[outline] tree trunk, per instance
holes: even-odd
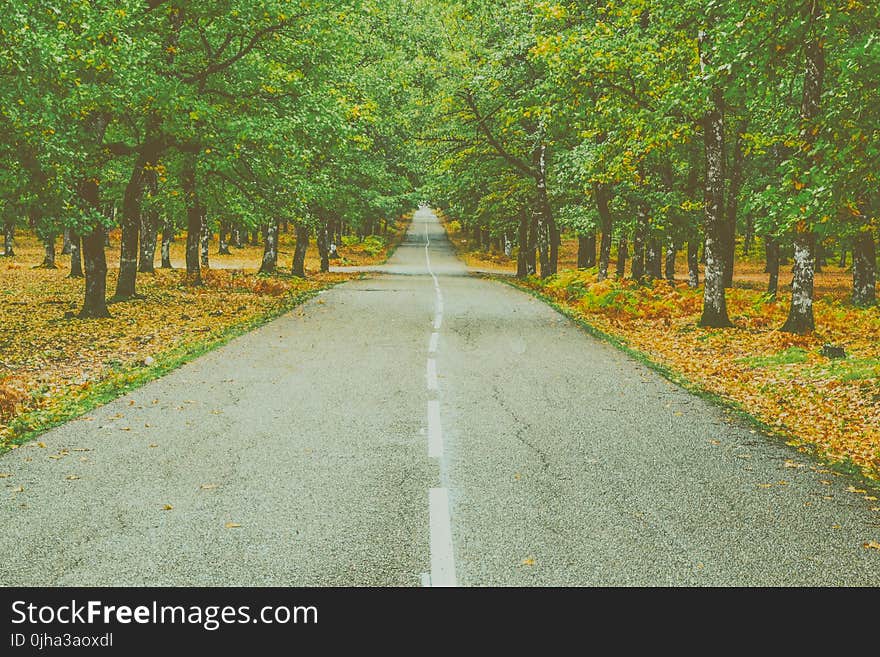
[[[727,311],[724,281],[726,245],[724,241],[725,234],[724,225],[724,126],[723,108],[724,100],[722,89],[716,86],[710,93],[710,107],[703,121],[705,165],[705,212],[704,221],[705,245],[704,250],[706,258],[704,288],[703,309],[699,325],[716,328],[732,326]],[[711,66],[707,32],[701,32],[699,40],[701,72],[705,73]]]
[[[631,269],[631,276],[633,280],[640,281],[644,278],[645,272],[645,247],[646,235],[648,227],[648,218],[646,209],[640,204],[637,213],[637,224],[633,236],[633,241]]]
[[[628,255],[628,248],[627,239],[625,234],[620,234],[618,241],[618,246],[616,266],[616,279],[621,280],[625,277],[626,263]]]
[[[55,262],[56,258],[56,239],[57,235],[53,232],[46,235],[43,240],[44,246],[44,258],[39,268],[50,269],[58,269]]]
[[[174,231],[170,221],[166,219],[163,225],[161,249],[161,268],[166,269],[171,269],[172,267],[170,256],[170,247],[174,235]]]
[[[69,228],[64,228],[63,231],[62,246],[61,255],[70,255],[72,247],[72,230]]]
[[[609,209],[610,197],[611,196],[609,188],[605,184],[600,184],[595,187],[594,191],[600,222],[599,229],[601,232],[601,239],[599,253],[599,265],[597,278],[599,282],[607,279],[612,242],[613,219]]]
[[[526,271],[528,276],[536,275],[538,271],[538,256],[537,252],[538,240],[538,218],[535,212],[528,212],[529,216],[529,228],[526,253]]]
[[[82,242],[85,276],[85,296],[83,306],[79,314],[79,318],[94,318],[111,317],[106,302],[106,285],[107,267],[105,253],[105,227],[99,223],[92,231],[83,237]]]
[[[528,277],[528,260],[529,232],[529,219],[528,212],[524,209],[520,209],[518,223],[518,244],[517,267],[516,278],[523,278]]]
[[[74,230],[69,230],[68,237],[70,244],[70,265],[69,278],[83,278],[81,246],[81,237]]]
[[[10,221],[6,221],[4,224],[4,256],[8,257],[12,257],[15,255],[14,250],[14,241],[15,227],[14,223]]]
[[[231,242],[233,247],[238,248],[243,248],[242,240],[241,236],[242,232],[241,228],[238,224],[234,224],[232,229]]]
[[[297,222],[296,227],[296,240],[293,260],[292,273],[295,277],[305,278],[306,274],[304,268],[304,264],[309,242],[310,232],[308,226]]]
[[[317,229],[317,246],[320,258],[320,272],[329,272],[330,233],[329,228],[329,220],[326,219],[321,221]],[[383,234],[387,233],[383,229]]]
[[[812,332],[815,328],[813,309],[814,263],[815,233],[808,231],[802,231],[796,235],[794,243],[794,263],[792,285],[792,299],[788,317],[781,330],[785,332],[804,334]]]
[[[261,265],[258,273],[268,275],[275,274],[278,255],[278,244],[279,222],[277,218],[273,218],[266,227],[264,243],[264,248]]]
[[[811,218],[803,218],[796,226],[794,245],[794,265],[791,304],[788,317],[781,330],[787,332],[802,334],[812,332],[815,327],[813,308],[814,266],[814,251],[816,243],[816,237],[810,224]],[[805,48],[805,74],[804,78],[801,111],[802,126],[801,139],[804,143],[804,151],[810,151],[817,138],[813,126],[819,114],[825,64],[823,44],[815,30],[808,38]],[[809,19],[812,25],[821,20],[824,10],[822,0],[812,0]],[[805,162],[804,166],[809,168],[814,162]]]
[[[149,203],[146,211],[141,211],[141,230],[140,259],[138,269],[140,273],[154,273],[154,263],[158,237],[159,223],[159,212],[153,203]],[[158,174],[153,166],[144,171],[144,188],[149,198],[154,199],[158,196]]]
[[[230,255],[229,244],[227,238],[229,231],[229,223],[221,221],[219,226],[218,245],[218,255]]]
[[[867,230],[863,230],[855,237],[853,249],[853,304],[863,307],[873,306],[876,302],[876,245],[873,233]]]
[[[778,285],[780,261],[780,246],[778,241],[769,236],[765,237],[766,271],[769,275],[767,294],[775,299],[778,293]]]
[[[662,278],[662,251],[660,241],[657,237],[650,237],[647,241],[645,259],[646,274],[648,279],[653,280]]]
[[[120,258],[119,273],[114,300],[119,302],[136,297],[136,278],[138,269],[139,237],[141,222],[141,202],[145,180],[145,167],[154,162],[156,157],[152,157],[152,150],[144,146],[135,163],[128,183],[124,191],[121,224],[122,232],[120,248]]]
[[[199,251],[202,226],[202,212],[196,182],[196,164],[194,155],[188,155],[184,157],[184,162],[181,172],[181,184],[185,198],[187,218],[186,257],[186,266],[188,282],[193,285],[202,285]]]
[[[209,268],[209,251],[211,232],[206,213],[204,211],[204,207],[202,210],[200,240],[200,261],[201,267],[206,269]]]
[[[814,262],[814,273],[821,273],[823,270],[823,268],[826,264],[824,253],[824,249],[821,242],[817,240],[815,247]]]
[[[578,237],[578,243],[577,266],[580,269],[590,268],[596,266],[596,233],[592,232],[584,237]]]
[[[556,273],[558,257],[558,236],[556,232],[546,186],[547,182],[546,144],[542,143],[534,150],[536,177],[537,207],[537,244],[540,263],[540,278],[547,278]]]
[[[699,249],[701,241],[699,237],[693,236],[688,242],[687,256],[688,270],[688,286],[695,289],[699,286]]]
[[[671,283],[675,281],[675,269],[677,250],[674,240],[668,238],[667,243],[665,259],[665,279]]]
[[[843,269],[847,267],[847,252],[848,252],[846,244],[842,243],[840,249],[840,254],[839,267]]]
[[[729,288],[733,286],[733,281],[738,205],[738,197],[742,181],[742,169],[744,157],[743,150],[743,135],[747,128],[747,121],[742,121],[737,129],[732,158],[729,187],[727,197],[726,215],[724,223],[724,287]]]

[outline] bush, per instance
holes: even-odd
[[[370,235],[365,238],[361,244],[363,251],[368,255],[372,257],[376,256],[385,248],[386,244],[385,238],[377,235]]]

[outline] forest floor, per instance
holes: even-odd
[[[696,326],[702,309],[702,288],[691,290],[683,280],[642,285],[611,279],[598,284],[595,270],[576,270],[577,239],[564,237],[560,251],[559,274],[545,281],[535,277],[512,283],[538,294],[565,312],[609,337],[613,341],[639,353],[683,384],[717,396],[756,419],[803,451],[811,451],[839,468],[854,470],[871,479],[880,480],[880,308],[861,309],[850,304],[851,273],[831,264],[816,276],[816,332],[808,336],[791,335],[777,330],[785,321],[789,305],[790,267],[781,267],[778,300],[770,301],[764,294],[768,280],[758,259],[736,263],[734,287],[727,292],[728,310],[735,329],[707,329]],[[460,234],[451,234],[450,238],[461,256],[470,266],[503,274],[515,273],[516,259],[474,250]],[[826,343],[845,347],[846,359],[830,359],[820,353]],[[683,278],[687,263],[682,258],[677,264],[678,278]]]
[[[183,267],[185,241],[178,236],[171,248],[172,271],[157,268],[155,274],[138,274],[138,293],[145,298],[110,305],[111,318],[83,320],[73,317],[82,305],[83,280],[68,278],[70,256],[57,255],[56,270],[36,267],[43,259],[43,246],[32,233],[22,232],[16,235],[14,258],[0,258],[0,328],[0,453],[48,427],[54,426],[159,375],[300,304],[322,289],[362,275],[358,273],[319,273],[320,260],[313,239],[305,263],[307,279],[298,279],[286,274],[291,265],[295,237],[292,230],[279,236],[279,276],[258,276],[263,246],[231,247],[231,256],[217,255],[218,243],[212,239],[208,269],[203,271],[203,287],[187,286]],[[384,262],[401,240],[409,222],[405,220],[389,226],[389,237],[346,238],[338,250],[342,259],[331,261],[332,266],[374,265]],[[119,230],[111,231],[108,250],[108,296],[112,294],[118,273]]]

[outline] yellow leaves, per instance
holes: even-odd
[[[46,444],[44,442],[40,441],[41,442],[37,442],[36,444],[38,448],[44,449],[46,448]]]
[[[0,473],[0,479],[4,479],[9,478],[13,476],[11,473]]]
[[[871,549],[880,550],[880,542],[879,542],[875,540],[871,540],[864,543],[863,542],[863,547],[866,549]]]
[[[65,480],[70,481],[74,481],[80,479],[79,475],[72,474],[65,477]]]
[[[522,565],[532,567],[530,566],[535,566],[536,562],[536,560],[532,557],[528,557],[524,559],[521,561]]]
[[[785,468],[791,468],[795,469],[804,467],[804,464],[793,461],[789,459],[786,459],[783,464]]]
[[[848,492],[858,494],[863,494],[867,492],[865,489],[860,489],[851,485],[846,488],[847,493]]]
[[[232,522],[228,522],[225,524],[225,528],[230,529],[240,528],[241,524],[240,523]]]
[[[162,506],[162,510],[166,511],[170,511],[174,509],[173,505],[167,503]]]
[[[215,489],[219,486],[218,485],[213,483],[208,483],[200,485],[200,489],[203,490],[211,490]]]

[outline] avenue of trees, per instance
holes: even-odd
[[[414,180],[403,143],[407,128],[403,114],[387,109],[407,106],[404,55],[389,31],[406,19],[393,2],[301,0],[216,0],[196,3],[183,0],[8,0],[0,17],[0,219],[4,225],[5,255],[14,255],[15,229],[30,228],[46,243],[46,266],[53,266],[56,243],[63,234],[64,248],[73,254],[70,276],[84,276],[83,318],[108,316],[107,300],[122,301],[136,297],[138,275],[152,270],[158,249],[163,267],[170,267],[168,248],[174,234],[185,234],[187,278],[198,285],[207,254],[207,235],[219,232],[221,252],[232,243],[258,236],[265,248],[261,272],[274,273],[277,263],[278,223],[295,226],[298,244],[290,270],[301,276],[309,234],[315,234],[325,269],[330,241],[345,229],[369,234],[380,221],[400,215],[414,204]],[[107,290],[106,231],[122,228],[116,290]]]
[[[792,301],[784,330],[801,334],[813,330],[813,284],[816,268],[832,257],[853,267],[852,302],[863,307],[875,304],[876,253],[880,192],[880,3],[819,0],[699,0],[529,1],[481,2],[463,0],[429,3],[435,29],[426,50],[426,91],[433,117],[422,140],[433,161],[432,196],[482,244],[518,245],[518,275],[554,275],[561,230],[575,231],[579,238],[579,266],[597,268],[600,281],[608,276],[612,250],[616,253],[617,273],[640,281],[674,276],[675,254],[686,249],[690,285],[704,284],[703,326],[730,326],[724,292],[732,283],[734,257],[764,247],[772,297],[777,294],[780,261],[793,259]],[[705,262],[704,281],[699,281],[699,261]]]
[[[770,297],[777,294],[780,262],[793,262],[792,296],[785,331],[812,331],[814,271],[832,257],[852,268],[852,301],[861,307],[875,304],[880,180],[880,3],[855,0],[496,0],[260,0],[61,0],[7,0],[0,18],[0,208],[7,255],[14,252],[14,231],[29,226],[45,243],[48,266],[62,234],[73,256],[70,276],[84,276],[83,317],[105,317],[108,303],[136,297],[138,275],[152,270],[156,252],[166,267],[171,237],[185,234],[187,274],[198,284],[208,234],[220,234],[221,248],[256,235],[264,245],[263,274],[277,270],[279,224],[295,226],[298,242],[290,271],[302,276],[306,244],[314,234],[326,268],[328,244],[344,229],[366,233],[427,197],[484,244],[491,242],[517,256],[519,276],[555,274],[562,230],[578,234],[580,267],[597,267],[597,275],[647,280],[675,276],[676,253],[687,253],[689,285],[704,285],[703,326],[730,326],[724,292],[733,282],[733,260],[761,249],[766,258]],[[106,231],[118,227],[122,235],[116,290],[107,290]]]

